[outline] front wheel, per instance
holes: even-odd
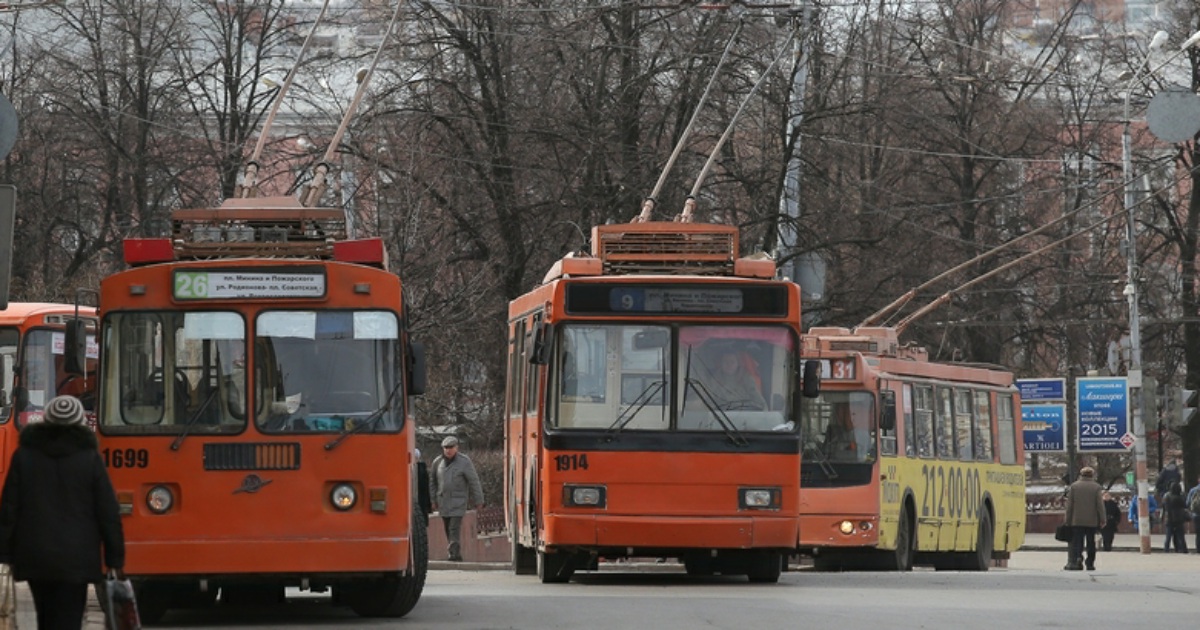
[[[422,593],[428,570],[428,540],[425,521],[419,508],[414,505],[412,523],[413,566],[408,574],[367,580],[354,584],[346,595],[346,601],[357,614],[366,617],[402,617],[414,608]]]
[[[561,552],[537,551],[537,575],[542,583],[564,583],[569,581],[574,571],[573,556]]]
[[[911,571],[914,563],[916,540],[912,515],[907,510],[903,509],[896,540],[896,548],[890,555],[888,569],[903,572]]]
[[[781,553],[766,551],[753,554],[748,560],[747,577],[751,583],[778,583],[782,570],[783,557]]]
[[[965,558],[964,569],[971,571],[987,571],[990,567],[994,546],[994,537],[992,521],[987,510],[981,510],[978,528],[978,537],[975,551]]]

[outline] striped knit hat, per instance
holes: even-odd
[[[64,395],[53,398],[44,410],[44,421],[51,424],[60,425],[71,425],[80,424],[84,418],[84,410],[82,404],[75,396]]]

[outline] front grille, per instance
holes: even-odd
[[[242,444],[204,444],[204,470],[296,470],[300,468],[300,443],[244,443]]]

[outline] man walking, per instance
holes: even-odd
[[[1102,487],[1094,481],[1095,471],[1090,467],[1085,467],[1080,470],[1080,478],[1069,487],[1067,495],[1065,524],[1072,528],[1072,537],[1069,547],[1068,563],[1063,570],[1084,570],[1083,553],[1086,544],[1086,570],[1095,570],[1096,547],[1095,534],[1107,521],[1102,497],[1103,491]]]
[[[460,540],[462,519],[470,505],[482,510],[484,502],[480,480],[473,464],[467,456],[458,452],[459,441],[455,436],[444,438],[442,445],[443,453],[433,461],[431,474],[433,507],[441,516],[448,543],[449,561],[462,561]]]

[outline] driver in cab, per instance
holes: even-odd
[[[766,410],[766,404],[757,381],[744,364],[740,351],[730,346],[721,348],[715,361],[706,362],[700,381],[707,392],[711,395],[718,407],[725,410]]]

